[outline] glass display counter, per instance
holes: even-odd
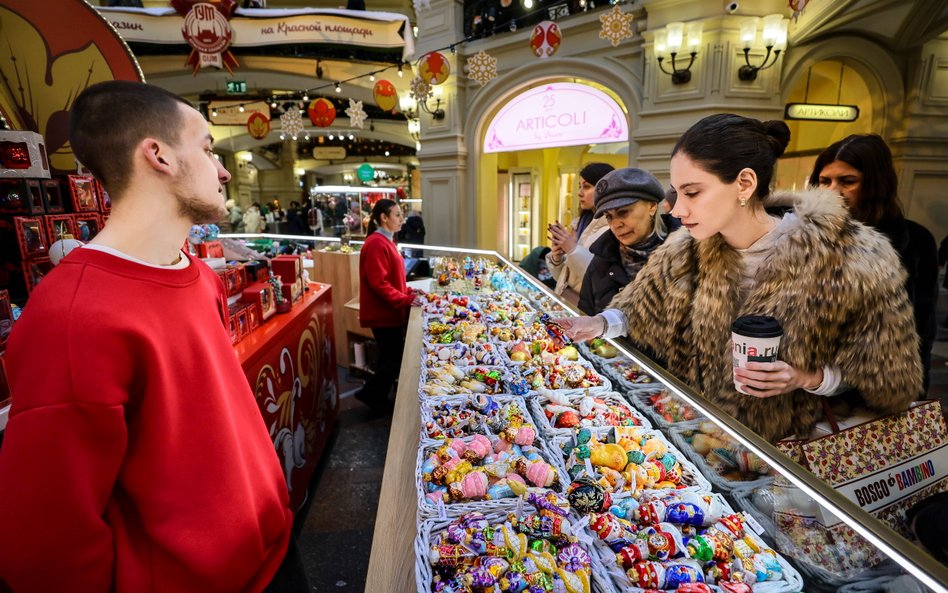
[[[734,537],[724,561],[697,563],[712,591],[924,591],[948,592],[948,567],[745,427],[624,341],[596,341],[558,349],[555,366],[531,348],[530,327],[543,312],[555,317],[577,314],[544,286],[496,252],[425,246],[433,271],[430,292],[454,296],[458,302],[433,297],[426,307],[412,309],[388,449],[365,591],[432,591],[431,536],[464,511],[479,510],[489,517],[522,511],[523,502],[505,507],[500,498],[467,501],[453,508],[436,500],[420,473],[424,459],[444,443],[439,437],[462,435],[432,433],[433,404],[488,396],[505,406],[512,405],[535,427],[537,455],[558,470],[560,492],[585,471],[603,470],[597,481],[606,484],[607,471],[578,455],[591,409],[607,410],[608,424],[589,427],[593,443],[618,445],[630,432],[655,444],[647,459],[656,458],[668,468],[662,491],[691,501],[723,523],[737,520],[743,537]],[[588,590],[607,592],[644,590],[629,579],[620,558],[595,540],[605,518],[570,514],[582,544],[596,547]],[[697,564],[695,530],[687,525],[680,527],[687,550],[660,562],[655,558],[635,566],[650,566],[667,573]],[[637,480],[633,495],[622,491],[622,476],[614,472],[611,517],[645,503]],[[452,363],[457,385],[437,383],[444,362]],[[816,520],[847,534],[827,541]]]

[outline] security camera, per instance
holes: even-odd
[[[733,14],[737,12],[739,8],[739,2],[727,2],[724,7],[726,12],[729,14]]]

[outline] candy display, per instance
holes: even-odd
[[[631,403],[655,421],[659,425],[665,427],[676,423],[690,421],[703,418],[698,412],[675,396],[663,389],[655,389],[653,390],[637,390],[627,395]]]
[[[480,319],[481,313],[477,302],[465,295],[455,294],[440,295],[435,293],[427,293],[422,308],[425,313],[438,316],[448,320],[475,320]]]
[[[487,342],[487,329],[484,324],[467,321],[457,321],[449,319],[438,318],[429,321],[426,330],[426,340],[432,343],[446,344],[456,342],[462,342],[467,344],[482,343]]]
[[[593,559],[588,549],[573,533],[566,502],[555,493],[539,491],[525,497],[524,510],[534,507],[528,512],[483,514],[472,512],[450,521],[427,520],[420,528],[427,545],[417,549],[420,563],[419,591],[430,591],[434,593],[463,593],[485,591],[519,593],[525,591],[531,592],[590,593]]]
[[[444,366],[450,364],[461,366],[488,365],[494,366],[504,364],[504,359],[500,356],[497,346],[491,343],[482,343],[466,344],[461,341],[448,344],[434,344],[424,343],[424,349],[425,365],[429,367],[438,366]]]
[[[488,367],[484,366],[466,367],[457,366],[452,364],[447,364],[443,366],[424,369],[421,378],[420,394],[431,396],[441,396],[467,393],[482,394],[496,394],[504,391],[504,381],[507,371],[501,367]]]
[[[573,436],[553,438],[554,448],[558,447],[566,459],[565,468],[569,478],[574,481],[582,477],[591,478],[611,494],[629,494],[636,495],[643,490],[662,490],[688,488],[710,490],[710,484],[699,475],[695,467],[680,455],[659,433],[635,427],[619,427],[608,430],[581,428]]]
[[[537,397],[531,399],[529,404],[543,431],[548,434],[568,434],[577,427],[642,426],[646,428],[652,427],[648,421],[637,412],[633,410],[619,394],[612,392],[603,393],[584,391],[578,393],[553,391],[545,389],[540,389]]]
[[[536,390],[544,389],[549,390],[589,389],[594,388],[598,391],[605,391],[611,388],[611,383],[590,365],[584,362],[569,362],[550,365],[536,364],[525,364],[515,371],[529,384],[531,389]]]
[[[522,446],[495,436],[490,437],[478,434],[469,437],[448,439],[441,444],[425,445],[419,453],[416,483],[419,493],[419,512],[431,516],[444,504],[453,515],[468,511],[495,508],[499,499],[511,499],[539,488],[561,489],[560,472],[550,462],[550,455],[544,454],[542,443]],[[466,504],[458,507],[457,503],[474,503],[474,507]]]
[[[433,399],[423,402],[421,410],[423,430],[423,438],[442,440],[449,438],[457,438],[476,434],[495,435],[508,442],[522,446],[534,444],[537,433],[522,398],[511,396],[473,395]]]
[[[589,527],[600,539],[596,549],[606,570],[620,588],[632,587],[684,591],[711,591],[711,585],[725,591],[749,593],[756,584],[768,583],[767,591],[795,591],[802,583],[799,575],[755,534],[745,529],[743,515],[735,514],[718,494],[676,491],[668,494],[651,494],[633,502],[620,518],[615,512],[589,514]]]
[[[521,295],[507,291],[494,291],[496,292],[479,294],[478,298],[485,320],[491,323],[502,324],[518,321],[535,316],[535,310],[528,300]]]
[[[728,492],[736,488],[749,488],[759,486],[762,481],[767,481],[771,474],[771,468],[757,456],[741,446],[712,422],[704,421],[699,423],[689,423],[685,425],[675,426],[670,429],[672,437],[699,467],[708,468],[704,473],[716,486]]]
[[[606,367],[606,372],[618,381],[627,383],[633,386],[644,385],[648,385],[655,382],[654,378],[643,371],[637,364],[630,360],[624,358],[610,361]]]

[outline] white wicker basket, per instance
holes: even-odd
[[[471,345],[461,343],[441,344],[424,341],[421,351],[422,366],[429,367],[439,367],[451,364],[459,366],[476,366],[480,365],[501,366],[507,366],[508,359],[503,354],[501,348],[492,342],[478,343]],[[450,355],[448,359],[441,359],[437,353],[445,348],[449,349]],[[485,362],[477,359],[478,355],[486,355],[493,356],[494,360]]]
[[[603,579],[610,588],[609,593],[642,593],[648,590],[633,586],[629,581],[624,569],[616,563],[615,554],[597,535],[593,534],[595,539],[594,548],[599,558],[602,570],[609,578]],[[754,593],[791,593],[801,591],[804,584],[800,574],[780,553],[775,554],[783,572],[783,579],[778,581],[766,581],[755,583],[753,587]],[[752,529],[745,529],[745,535],[751,538],[758,547],[769,547]],[[719,494],[712,494],[708,491],[701,494],[710,495],[718,499],[727,515],[734,512],[725,499]],[[713,591],[720,591],[719,587],[711,586]]]
[[[431,518],[420,522],[415,540],[414,539],[416,588],[417,593],[430,593],[432,589],[434,571],[429,559],[432,537],[448,527],[456,518]],[[594,593],[613,593],[614,589],[608,581],[608,577],[602,567],[598,553],[591,546],[592,540],[584,530],[582,543],[590,554],[591,560],[591,588]],[[507,516],[506,512],[493,511],[484,514],[486,518],[492,525],[504,522]],[[575,514],[571,511],[569,519],[574,525],[577,520]]]
[[[574,433],[574,428],[555,428],[545,414],[543,407],[550,402],[549,396],[541,393],[536,397],[530,398],[528,405],[538,426],[543,433],[550,437],[557,435],[569,435]],[[608,404],[625,409],[637,422],[637,426],[648,429],[652,428],[651,423],[640,413],[631,407],[620,394],[613,392],[590,392],[590,396],[605,400]],[[562,396],[569,401],[571,406],[578,410],[579,402],[587,395],[584,389],[577,393],[571,392]],[[608,425],[591,425],[590,427],[608,427]]]
[[[667,433],[670,439],[698,468],[705,477],[718,489],[727,494],[732,493],[736,490],[746,490],[767,486],[773,482],[773,477],[768,476],[752,480],[740,481],[730,480],[715,471],[702,455],[698,453],[688,441],[684,434],[687,431],[699,430],[700,420],[691,422],[681,423],[669,427]],[[735,442],[730,442],[735,448],[744,449]]]
[[[444,367],[440,367],[432,369],[422,366],[419,376],[419,400],[423,400],[429,397],[469,394],[474,393],[469,389],[462,387],[459,380],[454,384],[443,386],[444,393],[439,393],[430,395],[424,390],[428,386],[429,376],[435,373],[444,371]],[[473,365],[475,366],[457,366],[458,370],[463,373],[466,379],[472,379],[471,374],[476,368],[482,368],[492,371],[500,371],[502,376],[501,383],[493,393],[485,393],[489,395],[502,393],[506,392],[507,382],[512,378],[506,366]]]
[[[662,386],[658,385],[647,388],[628,390],[623,394],[629,403],[653,421],[653,425],[660,428],[667,428],[679,423],[705,419],[702,415],[675,395],[669,392]],[[673,402],[692,415],[675,421],[671,421],[660,414],[648,399],[655,395],[659,395],[663,401]]]
[[[420,403],[421,425],[421,441],[440,440],[429,435],[426,429],[427,424],[434,421],[433,410],[440,405],[449,404],[456,407],[461,406],[470,406],[472,395],[459,395],[455,396],[435,397],[427,397]],[[536,425],[536,421],[531,414],[527,405],[522,397],[508,394],[488,395],[501,406],[512,405],[516,406],[527,421],[535,426],[538,439],[541,435],[540,429]],[[472,431],[466,431],[465,437],[477,433]],[[481,434],[491,434],[486,430]]]
[[[602,384],[586,388],[576,388],[550,389],[559,393],[565,393],[582,392],[587,390],[593,393],[603,393],[613,391],[612,382],[604,375],[598,372],[592,364],[580,357],[577,361],[571,361],[571,364],[578,364],[585,368],[594,372],[598,375]],[[511,373],[517,376],[525,378],[525,374],[529,374],[531,370],[538,366],[531,363],[525,363],[519,364],[515,363],[511,363]],[[535,390],[531,384],[531,389]],[[547,389],[550,387],[543,387]]]
[[[711,485],[694,464],[689,461],[673,444],[669,442],[661,432],[653,429],[645,432],[651,438],[656,438],[663,442],[669,452],[673,454],[681,466],[682,482],[685,486],[682,490],[695,491],[711,491]],[[574,434],[560,434],[553,436],[550,440],[549,449],[559,456],[562,467],[568,478],[568,452],[564,450],[564,446],[572,447]],[[614,431],[611,427],[589,428],[600,442],[608,440]],[[647,490],[646,493],[664,493],[668,490]]]
[[[500,511],[509,512],[517,506],[517,497],[494,500],[484,500],[448,503],[436,506],[427,499],[423,479],[422,469],[428,456],[445,443],[441,441],[426,440],[420,443],[416,463],[415,475],[417,502],[417,517],[421,520],[437,516],[456,517],[468,512],[477,511],[485,514],[494,511]],[[542,438],[538,438],[533,446],[539,450],[540,457],[556,470],[559,480],[559,486],[550,489],[564,494],[568,481],[558,456],[551,452]]]

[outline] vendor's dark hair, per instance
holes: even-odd
[[[151,137],[170,144],[178,143],[183,126],[180,105],[192,106],[187,101],[160,87],[137,82],[116,80],[98,83],[87,88],[74,101],[70,114],[69,141],[76,158],[95,175],[114,199],[126,189],[131,179],[134,149],[144,138]]]
[[[383,214],[390,215],[391,209],[394,207],[399,207],[397,203],[393,200],[384,198],[378,200],[375,204],[371,212],[367,229],[367,237],[377,230],[378,227],[381,226],[381,215]]]
[[[782,120],[762,121],[733,114],[717,114],[703,118],[686,131],[677,142],[672,152],[672,157],[681,151],[703,169],[713,174],[725,183],[733,183],[743,168],[750,168],[755,172],[758,182],[755,197],[764,198],[769,195],[776,160],[783,154],[790,140],[790,130]]]
[[[851,135],[829,146],[817,158],[809,180],[810,187],[819,187],[819,175],[825,167],[835,161],[842,161],[862,173],[858,200],[849,206],[853,218],[868,225],[875,226],[881,221],[903,218],[904,214],[898,195],[898,181],[894,166],[891,152],[885,141],[879,135],[873,134]]]

